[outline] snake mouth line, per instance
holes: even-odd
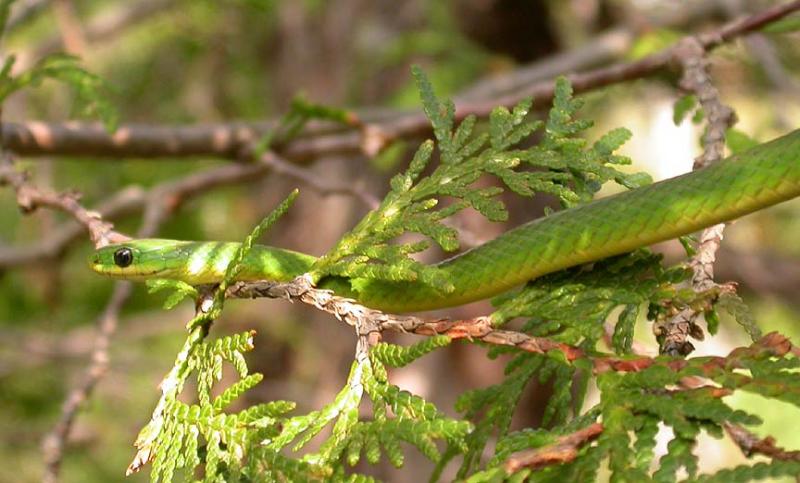
[[[144,279],[156,276],[162,271],[158,270],[141,270],[136,273],[127,272],[123,270],[116,271],[99,262],[92,261],[89,265],[94,272],[100,275],[112,278],[117,278],[121,279],[134,280]]]

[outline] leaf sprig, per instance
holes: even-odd
[[[464,455],[459,476],[469,482],[531,481],[595,481],[605,465],[614,481],[675,481],[683,473],[697,481],[745,481],[751,478],[797,474],[797,462],[789,461],[743,465],[711,475],[702,475],[694,448],[701,432],[721,438],[725,424],[756,425],[760,419],[731,407],[724,398],[737,391],[747,391],[800,406],[799,362],[787,341],[773,333],[763,338],[742,301],[713,290],[700,294],[682,287],[691,275],[685,266],[664,267],[659,257],[645,249],[541,277],[517,291],[498,298],[492,320],[496,327],[526,317],[519,331],[579,347],[590,358],[567,361],[557,350],[544,355],[494,345],[488,356],[510,356],[502,382],[463,393],[456,404],[464,419],[448,417],[432,403],[389,382],[388,367],[403,367],[452,341],[442,334],[407,347],[382,342],[358,354],[344,387],[330,404],[306,414],[290,415],[295,403],[275,400],[232,413],[231,405],[262,380],[262,375],[249,373],[243,354],[252,348],[251,332],[203,342],[202,327],[195,324],[186,348],[179,356],[161,413],[141,433],[154,457],[152,479],[165,482],[183,470],[189,479],[202,466],[206,481],[319,480],[366,482],[375,478],[352,471],[362,461],[373,464],[384,459],[396,467],[403,465],[409,444],[436,464],[434,481],[453,458]],[[432,122],[436,142],[424,142],[406,172],[394,177],[388,197],[314,267],[317,278],[333,273],[358,279],[417,280],[447,291],[447,279],[409,257],[427,246],[424,242],[392,243],[406,232],[422,233],[447,250],[459,247],[456,232],[441,221],[469,206],[491,219],[504,219],[505,207],[496,197],[501,187],[474,186],[484,174],[498,178],[506,188],[524,195],[542,191],[556,195],[565,207],[587,201],[608,179],[632,188],[648,179],[620,173],[614,166],[629,161],[612,153],[630,134],[616,129],[590,145],[577,136],[591,124],[573,117],[580,106],[565,81],[559,81],[553,107],[546,122],[526,120],[530,103],[495,110],[483,132],[473,117],[456,126],[454,105],[438,101],[424,76],[416,70],[425,109]],[[717,309],[729,310],[757,342],[723,357],[654,358],[636,372],[600,372],[596,378],[600,402],[587,410],[583,406],[593,368],[591,357],[613,357],[597,348],[605,339],[614,359],[624,361],[632,351],[634,326],[641,317],[657,320],[685,307],[699,308],[706,313],[709,331],[717,330]],[[564,463],[508,474],[505,463],[518,451],[546,449],[562,437],[602,423],[602,433],[574,450]],[[511,421],[532,381],[551,389],[541,427],[515,430]],[[229,265],[222,288],[233,280],[239,264],[257,236],[287,208],[291,198],[256,228]],[[664,455],[656,462],[656,436],[664,425],[674,432]],[[197,376],[197,401],[189,404],[177,399],[192,374]],[[216,392],[224,364],[233,366],[238,380]],[[169,303],[198,294],[193,287],[177,285]],[[520,145],[537,130],[541,130],[541,143],[532,147]],[[213,318],[222,310],[223,289],[215,297]],[[438,145],[440,163],[425,175]],[[689,377],[703,382],[697,387],[681,386]],[[609,338],[603,326],[610,320],[616,324]],[[320,440],[318,449],[309,451],[311,441]],[[172,286],[159,281],[152,288]],[[494,452],[485,457],[494,440]]]
[[[354,361],[347,383],[332,403],[317,411],[287,420],[281,433],[270,441],[268,448],[277,451],[290,445],[293,452],[302,449],[328,425],[334,425],[331,434],[316,452],[305,455],[301,460],[313,465],[333,466],[335,472],[344,474],[345,468],[355,466],[364,456],[371,465],[377,463],[383,454],[396,467],[403,466],[404,456],[401,443],[411,444],[432,461],[437,462],[441,456],[435,440],[445,440],[449,446],[465,451],[465,437],[472,429],[471,423],[446,417],[435,406],[421,398],[388,383],[385,364],[390,362],[401,365],[422,356],[433,348],[442,346],[445,342],[442,338],[435,338],[413,348],[405,349],[383,343],[370,357]],[[359,417],[362,398],[366,395],[372,403],[372,420]]]
[[[79,115],[98,118],[103,122],[107,130],[113,131],[117,128],[118,114],[109,96],[109,86],[102,78],[90,72],[83,67],[79,58],[68,54],[57,53],[48,55],[40,60],[31,68],[16,75],[12,75],[12,69],[16,60],[15,56],[11,55],[7,57],[0,71],[0,104],[13,93],[26,87],[37,87],[46,79],[56,80],[68,86],[75,94],[75,109]]]
[[[573,119],[583,102],[572,98],[572,88],[565,79],[557,80],[554,103],[546,123],[528,117],[532,102],[527,98],[510,110],[500,106],[491,113],[487,130],[479,131],[476,116],[468,116],[456,126],[456,110],[452,101],[439,101],[422,69],[414,67],[413,72],[419,89],[424,111],[431,123],[436,141],[426,141],[418,149],[407,170],[391,179],[391,189],[377,209],[371,212],[328,253],[315,264],[312,274],[316,280],[328,275],[349,276],[356,291],[362,278],[395,281],[419,281],[445,293],[453,289],[451,283],[434,268],[418,262],[410,256],[430,247],[429,241],[392,242],[405,233],[417,233],[433,241],[445,251],[454,251],[460,248],[457,231],[443,221],[469,206],[491,221],[505,221],[508,216],[504,203],[497,197],[505,190],[499,186],[478,186],[477,181],[487,175],[494,177],[506,188],[522,196],[544,193],[555,195],[565,207],[588,201],[604,182],[611,180],[628,187],[635,187],[650,181],[648,176],[624,174],[613,165],[629,164],[630,159],[613,153],[631,135],[625,128],[612,131],[591,145],[578,136],[591,125],[590,121]],[[543,128],[541,143],[535,146],[526,146],[532,135]],[[423,176],[433,159],[434,148],[438,148],[439,162],[428,175]]]

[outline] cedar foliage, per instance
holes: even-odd
[[[675,481],[684,474],[694,481],[742,481],[800,473],[800,463],[776,460],[729,468],[712,475],[697,475],[698,456],[692,451],[701,432],[720,438],[726,424],[758,425],[759,416],[731,409],[721,397],[742,390],[800,406],[799,359],[775,349],[783,342],[775,333],[762,338],[741,299],[680,289],[690,274],[684,265],[664,267],[660,257],[644,249],[618,257],[548,275],[497,299],[492,319],[499,325],[518,318],[527,319],[520,331],[580,347],[590,357],[570,362],[558,351],[542,355],[505,347],[487,349],[487,357],[510,356],[503,382],[462,394],[455,408],[464,416],[452,419],[432,403],[391,383],[387,368],[405,366],[453,342],[446,336],[431,337],[409,347],[380,343],[355,360],[341,391],[328,405],[306,414],[294,414],[295,402],[274,400],[233,412],[228,409],[246,392],[264,381],[261,374],[250,372],[244,355],[253,349],[253,331],[209,340],[208,328],[223,310],[225,290],[254,241],[291,207],[296,190],[252,231],[234,257],[221,284],[211,295],[212,307],[188,323],[189,335],[162,387],[162,395],[150,422],[143,428],[135,445],[149,458],[151,481],[256,481],[374,480],[351,469],[363,460],[372,465],[384,459],[401,468],[407,451],[416,450],[438,465],[431,479],[436,480],[447,463],[458,461],[459,477],[471,482],[520,481],[591,481],[606,464],[614,481]],[[623,173],[615,167],[630,160],[613,153],[631,135],[626,129],[615,129],[590,145],[580,136],[592,123],[575,118],[580,105],[566,80],[558,80],[553,106],[545,122],[529,119],[530,100],[492,112],[486,127],[470,116],[456,126],[453,102],[440,102],[421,69],[413,70],[436,139],[422,144],[405,172],[393,177],[389,195],[313,267],[315,280],[334,274],[356,280],[369,279],[416,281],[448,292],[448,280],[409,256],[428,247],[428,243],[391,243],[407,231],[425,235],[447,251],[458,250],[458,232],[441,221],[469,206],[495,222],[507,218],[498,187],[475,187],[475,182],[484,175],[496,177],[504,187],[524,197],[543,192],[556,196],[565,208],[590,201],[602,184],[610,180],[632,189],[650,180],[644,175]],[[715,310],[729,310],[755,340],[752,346],[736,350],[727,357],[662,358],[639,372],[603,372],[593,377],[590,359],[631,354],[634,327],[643,315],[655,322],[676,309],[701,304],[706,307],[711,332],[719,322]],[[52,54],[27,71],[12,76],[13,57],[8,57],[0,72],[0,102],[16,91],[51,78],[74,88],[78,109],[115,126],[115,114],[101,79],[83,69],[74,57]],[[601,421],[604,429],[596,440],[579,448],[569,463],[509,474],[502,464],[517,452],[547,447],[567,435]],[[525,389],[533,379],[553,384],[542,427],[510,431],[511,419]],[[349,121],[345,112],[297,101],[279,133],[264,139],[262,147],[296,134],[309,118]],[[151,281],[151,290],[173,290],[165,305],[169,309],[185,297],[202,297],[196,289],[176,282]],[[674,433],[665,456],[654,462],[655,437],[661,424]],[[615,318],[609,354],[598,350],[606,320]],[[583,399],[592,378],[600,391],[600,402],[586,409]],[[233,367],[239,380],[219,390],[224,365]],[[686,377],[702,377],[710,384],[692,389],[677,389]],[[307,444],[329,427],[318,450],[302,452]],[[0,26],[5,23],[11,1],[0,1]],[[676,116],[683,116],[693,105],[688,100],[676,107]],[[528,147],[527,140],[538,131],[540,143]],[[440,160],[425,177],[436,152]]]
[[[734,296],[721,297],[715,289],[700,294],[683,287],[692,274],[685,265],[663,266],[661,256],[644,249],[545,276],[496,299],[492,320],[500,326],[514,319],[526,319],[521,332],[580,347],[589,357],[570,362],[557,350],[542,356],[507,347],[488,347],[487,357],[510,356],[502,383],[461,394],[456,407],[464,419],[449,418],[435,405],[392,384],[386,367],[402,367],[452,342],[447,336],[434,336],[408,347],[382,342],[369,349],[368,357],[357,357],[342,389],[331,403],[307,414],[292,415],[293,402],[274,401],[229,414],[223,408],[261,380],[260,374],[248,374],[242,354],[250,349],[245,334],[196,344],[191,349],[178,387],[195,371],[198,382],[197,405],[178,403],[176,392],[162,414],[155,437],[152,426],[144,430],[155,457],[151,474],[152,481],[169,481],[181,467],[187,478],[208,481],[316,480],[373,481],[372,477],[351,470],[362,460],[372,465],[384,459],[401,468],[407,451],[416,450],[437,464],[431,479],[438,479],[445,465],[458,460],[460,477],[468,481],[591,481],[606,464],[614,481],[675,481],[684,474],[700,481],[739,481],[797,473],[799,463],[782,461],[729,468],[714,475],[697,475],[698,457],[692,452],[701,431],[720,439],[726,424],[758,425],[758,416],[729,408],[722,397],[740,389],[799,405],[798,359],[774,348],[782,339],[774,333],[761,339],[746,306]],[[646,176],[622,173],[614,167],[630,160],[613,153],[631,134],[617,128],[590,145],[579,135],[592,124],[575,117],[580,106],[565,79],[557,80],[555,102],[545,122],[528,119],[529,99],[511,110],[496,108],[485,127],[468,117],[456,127],[452,102],[439,102],[421,70],[413,70],[436,140],[423,143],[406,171],[393,178],[388,196],[315,265],[315,279],[337,274],[358,279],[413,280],[447,291],[447,280],[438,276],[435,268],[418,263],[408,256],[427,247],[427,243],[391,243],[405,232],[423,233],[446,250],[458,249],[457,232],[441,220],[469,206],[493,221],[507,216],[497,188],[471,186],[482,175],[494,175],[507,188],[525,197],[541,191],[558,196],[564,208],[589,201],[604,182],[613,181],[631,188],[650,181]],[[604,372],[593,376],[591,359],[631,355],[634,327],[643,317],[656,322],[685,307],[705,307],[714,332],[717,309],[730,311],[754,338],[754,344],[723,358],[694,357],[677,364],[667,356],[639,372]],[[569,463],[509,474],[503,464],[514,453],[545,447],[601,421],[604,429],[596,440],[579,448]],[[511,419],[526,387],[534,380],[552,384],[553,392],[545,410],[543,427],[511,431]],[[212,400],[209,392],[226,362],[234,365],[241,379]],[[654,461],[655,438],[661,424],[674,432],[665,455]],[[238,260],[265,228],[287,209],[294,194],[248,237]],[[592,379],[600,391],[600,403],[586,409],[583,398]],[[615,320],[608,354],[598,350],[608,319]],[[703,377],[710,385],[691,389],[677,389],[686,377]],[[518,145],[543,128],[541,141],[531,148]],[[317,450],[303,452],[303,448],[329,428]],[[437,148],[440,162],[423,176]],[[456,200],[441,208],[443,196]],[[221,309],[220,289],[213,300]],[[192,293],[177,285],[180,296]]]

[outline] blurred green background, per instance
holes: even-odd
[[[156,0],[19,2],[13,11],[31,13],[27,18],[14,17],[2,54],[16,53],[22,68],[48,52],[65,49],[83,57],[88,68],[109,81],[122,122],[183,123],[265,120],[283,114],[293,96],[301,93],[314,102],[350,108],[418,108],[418,99],[408,70],[412,63],[421,64],[442,96],[470,99],[492,99],[483,86],[554,58],[599,49],[555,72],[582,70],[651,53],[686,33],[710,28],[736,15],[776,2],[695,1],[683,6],[667,0],[452,0],[448,1],[284,0]],[[41,440],[57,421],[65,394],[83,377],[95,336],[94,325],[112,290],[112,282],[93,275],[84,264],[92,246],[85,236],[60,258],[14,268],[0,267],[0,476],[0,481],[38,481],[42,474]],[[169,313],[160,309],[161,296],[150,296],[138,285],[112,340],[110,369],[76,421],[62,465],[64,482],[120,481],[134,453],[131,445],[158,398],[157,384],[172,364],[193,309],[187,302]],[[248,357],[251,369],[265,374],[266,380],[247,396],[253,401],[277,398],[299,401],[299,411],[320,408],[344,383],[354,348],[350,329],[305,308],[264,300],[231,302],[214,331],[218,334],[257,329],[256,349]],[[365,207],[347,196],[321,196],[295,179],[271,175],[206,193],[189,201],[164,224],[158,236],[187,239],[241,239],[292,187],[302,188],[299,200],[268,238],[270,243],[320,255],[365,213]],[[779,330],[798,341],[800,202],[794,201],[751,216],[729,227],[717,267],[718,280],[738,280],[764,331]],[[761,141],[800,125],[797,34],[768,34],[720,48],[713,55],[712,73],[724,100],[738,112],[739,129]],[[700,126],[672,123],[672,105],[678,97],[674,79],[664,75],[588,93],[584,117],[596,120],[595,134],[622,125],[635,132],[624,152],[658,179],[688,170],[699,149]],[[50,157],[21,160],[37,185],[79,190],[89,207],[127,186],[149,187],[231,162],[212,158],[141,160],[89,159]],[[478,347],[456,346],[392,374],[394,382],[433,401],[448,413],[460,391],[493,383],[502,376],[502,361],[488,361]],[[324,157],[308,166],[315,175],[343,184],[356,184],[379,197],[385,192],[388,176],[403,166],[418,140],[408,140],[377,159]],[[67,220],[61,214],[44,210],[22,217],[10,189],[0,190],[0,248],[35,246]],[[70,120],[72,100],[65,89],[48,84],[13,96],[3,108],[5,121]],[[757,432],[774,435],[785,447],[800,449],[797,409],[736,395],[736,403],[762,414],[767,423]],[[699,345],[696,354],[724,354],[748,338],[729,320],[719,335]],[[698,450],[706,472],[741,457],[737,449],[711,440]],[[431,469],[426,461],[409,455],[404,471],[378,467],[374,474],[396,481],[417,481]],[[537,424],[548,389],[534,386],[521,408],[517,426]],[[546,202],[509,199],[513,224],[538,216]],[[466,214],[458,221],[486,240],[505,229]],[[114,221],[118,231],[133,234],[142,220],[137,214]],[[638,340],[654,352],[649,326],[642,323]],[[681,254],[677,243],[657,246],[673,261]],[[487,312],[487,305],[476,304],[455,312],[460,316]],[[129,481],[147,481],[146,471]]]

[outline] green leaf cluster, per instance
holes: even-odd
[[[83,67],[79,58],[68,54],[54,53],[45,56],[29,69],[18,73],[11,73],[16,61],[16,55],[8,55],[0,68],[0,105],[13,93],[27,87],[37,87],[46,79],[56,80],[70,88],[75,94],[74,108],[77,115],[100,119],[108,131],[113,131],[117,128],[118,114],[110,97],[109,86],[102,78],[90,72]],[[1,0],[0,5],[0,38],[5,31],[13,0]]]
[[[475,471],[481,460],[474,457],[469,470],[462,473],[471,482],[518,481],[522,478],[538,481],[596,481],[605,463],[611,474],[611,481],[647,481],[674,482],[685,472],[690,481],[746,481],[796,474],[799,465],[793,461],[778,461],[733,467],[711,475],[698,475],[699,456],[694,450],[702,431],[715,438],[723,438],[726,425],[754,426],[761,423],[757,416],[729,407],[724,398],[740,390],[778,399],[800,406],[800,382],[796,376],[800,360],[779,348],[783,341],[777,334],[769,334],[749,347],[734,350],[727,358],[703,357],[681,360],[664,357],[638,372],[603,372],[596,377],[601,402],[569,420],[563,420],[549,428],[498,431],[494,455],[481,471]],[[527,469],[513,475],[506,474],[503,463],[516,452],[547,447],[557,442],[559,436],[571,434],[596,422],[602,422],[603,429],[598,438],[577,448],[575,458],[565,463],[531,471]],[[510,419],[509,411],[501,411],[497,407],[514,401],[500,399],[494,404],[485,402],[511,392],[494,387],[466,394],[458,403],[471,409],[484,408],[483,418],[499,421],[498,414]],[[666,454],[657,459],[654,454],[657,434],[668,430],[669,438]],[[470,437],[478,435],[486,429],[481,420]],[[516,358],[514,365],[522,367]]]
[[[74,107],[77,115],[97,118],[101,120],[109,131],[115,130],[118,122],[117,112],[109,96],[109,89],[103,78],[91,73],[81,66],[80,59],[71,55],[58,53],[48,55],[40,60],[31,68],[15,75],[11,72],[17,58],[12,55],[7,57],[0,71],[0,104],[13,93],[27,87],[37,87],[46,79],[56,80],[64,84],[74,92],[75,96]]]
[[[631,253],[603,260],[588,266],[577,267],[541,277],[531,282],[518,292],[495,300],[498,307],[492,317],[495,324],[501,325],[517,317],[532,317],[522,329],[527,333],[593,349],[598,341],[605,335],[605,322],[617,312],[611,343],[616,353],[630,353],[633,341],[633,331],[643,307],[647,307],[647,316],[652,320],[669,315],[674,308],[682,308],[697,301],[698,295],[690,289],[679,289],[675,286],[690,279],[692,272],[682,265],[666,268],[661,265],[661,257],[644,248]]]
[[[479,467],[486,447],[492,437],[496,437],[498,441],[494,461],[499,464],[499,458],[507,452],[509,448],[516,448],[520,444],[513,442],[522,435],[510,435],[511,422],[517,407],[528,386],[537,380],[543,384],[549,383],[553,393],[546,407],[543,422],[545,426],[562,424],[566,421],[571,407],[579,407],[585,390],[585,379],[575,378],[577,369],[563,361],[539,354],[519,353],[507,365],[504,379],[501,383],[484,388],[469,391],[461,395],[456,404],[456,409],[465,413],[466,419],[477,421],[475,429],[467,439],[468,450],[465,455],[459,473],[459,477],[466,477]],[[527,432],[523,437],[530,445],[525,447],[535,447],[552,441],[557,433],[541,431],[533,433]],[[495,350],[490,355],[495,355],[501,351]]]
[[[441,476],[447,464],[460,457],[459,478],[472,482],[505,481],[594,481],[606,466],[613,481],[676,481],[683,474],[696,481],[738,481],[796,473],[796,461],[735,467],[712,475],[699,475],[696,442],[702,432],[721,438],[726,424],[750,426],[761,423],[756,416],[732,409],[723,398],[739,390],[800,405],[800,383],[796,377],[800,363],[774,333],[763,337],[742,300],[715,288],[699,294],[688,288],[691,272],[683,265],[664,267],[660,257],[645,249],[541,277],[515,292],[497,298],[491,321],[498,328],[521,318],[519,332],[574,346],[598,362],[608,358],[639,371],[597,370],[590,359],[569,360],[558,350],[539,355],[513,347],[492,346],[487,355],[508,358],[502,382],[463,393],[456,405],[464,419],[449,417],[433,404],[389,382],[389,368],[405,366],[452,342],[447,335],[434,336],[409,346],[381,343],[369,348],[362,338],[346,383],[331,403],[308,413],[290,415],[296,404],[286,401],[272,401],[234,412],[229,409],[263,377],[248,372],[244,354],[252,348],[252,332],[204,342],[209,323],[221,313],[226,285],[232,282],[251,244],[289,208],[295,192],[251,233],[227,269],[225,279],[215,294],[211,310],[193,321],[185,351],[180,354],[157,415],[139,436],[153,454],[153,481],[169,481],[181,470],[190,481],[200,475],[207,481],[375,481],[352,468],[361,463],[403,465],[411,446],[437,465],[431,481]],[[504,187],[525,196],[541,191],[557,196],[564,207],[589,201],[606,180],[634,188],[649,179],[619,172],[614,166],[629,161],[613,153],[629,135],[626,130],[614,130],[590,145],[578,137],[591,123],[574,118],[580,105],[564,80],[558,82],[553,106],[546,121],[528,120],[529,101],[493,112],[486,127],[469,117],[456,127],[453,103],[439,101],[421,71],[414,71],[436,140],[423,143],[406,172],[394,177],[388,197],[315,266],[314,276],[341,275],[358,279],[415,280],[446,291],[449,283],[433,268],[418,263],[409,256],[429,246],[426,242],[392,243],[407,231],[425,235],[446,250],[458,249],[457,233],[442,220],[469,206],[493,221],[505,219],[505,207],[496,197],[503,189],[476,183],[483,176],[494,176]],[[704,312],[712,334],[719,324],[717,310],[729,311],[756,342],[725,357],[657,358],[639,366],[632,352],[634,328],[641,318],[660,322],[686,307]],[[601,422],[601,435],[574,448],[574,457],[564,463],[507,474],[504,463],[520,451],[546,449],[571,434]],[[512,420],[532,382],[550,391],[540,428],[513,428]],[[154,281],[150,289],[175,288],[167,304],[199,295],[193,287]],[[238,381],[216,392],[225,364],[237,371]],[[663,428],[671,432],[666,454],[656,459],[656,437]],[[584,397],[593,378],[600,392],[599,403],[585,410]],[[191,375],[196,375],[196,403],[179,397]],[[309,113],[345,122],[341,112],[306,106]],[[526,140],[538,130],[539,144],[530,147]],[[439,164],[429,166],[438,147]],[[597,348],[605,339],[609,353]],[[319,443],[317,449],[309,452],[312,441]]]
[[[260,448],[262,441],[278,434],[286,413],[294,409],[295,404],[287,401],[273,401],[252,406],[235,413],[228,412],[232,403],[264,378],[260,373],[249,373],[243,354],[253,349],[253,332],[245,332],[211,341],[204,341],[194,345],[188,358],[182,381],[164,400],[161,416],[152,420],[142,431],[139,441],[152,440],[149,445],[152,456],[151,481],[173,481],[175,473],[182,470],[187,481],[193,481],[196,468],[203,467],[203,481],[235,481],[243,477],[254,478],[262,471],[284,473],[289,470],[279,464],[274,468],[264,468],[265,456]],[[211,390],[222,378],[223,366],[226,362],[235,368],[239,379],[214,397]],[[183,403],[178,397],[183,391],[183,383],[192,372],[197,376],[197,404]]]
[[[333,473],[344,477],[347,468],[354,466],[364,457],[369,464],[376,464],[384,457],[397,468],[404,464],[403,444],[411,445],[432,461],[440,461],[441,454],[436,442],[443,439],[449,447],[465,450],[465,438],[473,427],[469,422],[448,418],[429,402],[388,382],[386,365],[403,365],[444,344],[444,338],[433,338],[410,348],[381,344],[371,351],[369,356],[360,358],[354,362],[346,385],[331,403],[320,410],[291,418],[285,422],[283,431],[266,445],[274,451],[289,447],[294,451],[300,451],[327,426],[332,425],[331,434],[324,441],[317,452],[306,454],[300,460],[306,463],[332,468]],[[371,401],[371,419],[360,416],[364,395]]]
[[[621,173],[615,166],[629,163],[630,159],[613,153],[631,134],[625,129],[612,130],[590,146],[580,135],[591,125],[590,121],[574,119],[583,102],[572,97],[572,88],[564,78],[557,81],[553,106],[546,122],[530,118],[531,99],[523,100],[511,110],[501,107],[493,110],[487,127],[479,127],[475,116],[467,116],[457,125],[454,103],[437,99],[429,80],[418,67],[412,71],[419,89],[424,111],[431,123],[435,140],[424,142],[414,156],[407,170],[391,179],[391,189],[377,209],[371,212],[327,254],[319,259],[312,273],[318,280],[327,275],[349,276],[356,291],[361,280],[418,281],[445,293],[453,289],[450,282],[433,267],[418,262],[410,256],[429,247],[429,241],[392,242],[405,233],[417,233],[433,241],[445,251],[459,250],[458,231],[443,221],[466,208],[471,208],[493,221],[504,221],[508,215],[503,202],[497,197],[505,190],[499,186],[486,186],[478,181],[487,176],[495,178],[506,188],[522,196],[544,193],[555,195],[565,207],[589,201],[605,182],[612,180],[627,187],[635,187],[650,181],[648,176]],[[539,144],[531,146],[530,140],[536,131],[541,131]],[[438,151],[439,163],[431,167],[435,147]]]

